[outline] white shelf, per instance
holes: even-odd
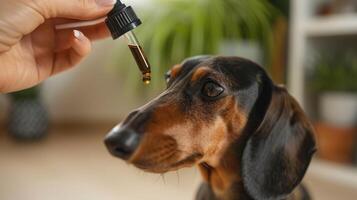
[[[317,159],[314,159],[312,163],[309,168],[308,173],[311,177],[312,176],[318,177],[327,181],[330,182],[341,185],[355,187],[357,190],[357,169],[356,167],[348,166],[343,165]]]
[[[341,37],[330,37],[328,42],[332,45],[331,49],[334,49],[334,45],[336,46],[344,45],[344,36],[357,36],[357,14],[351,14],[337,15],[325,17],[312,17],[317,0],[291,0],[291,21],[289,43],[289,61],[288,82],[289,90],[304,108],[304,101],[306,77],[307,64],[310,58],[309,52],[321,49],[321,42],[310,42],[311,37],[315,38],[323,38],[327,36],[343,36]],[[339,188],[352,188],[357,191],[357,168],[340,165],[320,160],[314,159],[308,170],[308,176],[322,180],[332,186],[343,186]],[[324,193],[324,191],[320,189],[319,193]],[[335,200],[339,198],[331,198]]]
[[[357,34],[357,14],[350,14],[348,15],[340,15],[324,17],[318,17],[306,22],[305,25],[305,31],[308,37],[309,36],[326,36],[347,35]]]
[[[357,36],[357,13],[349,14],[340,14],[324,17],[313,17],[315,9],[320,1],[314,0],[291,0],[291,21],[289,43],[289,58],[288,82],[287,84],[290,92],[304,108],[306,108],[304,95],[306,94],[305,90],[306,76],[306,65],[309,56],[308,54],[310,50],[320,49],[319,42],[314,43],[309,40],[312,38],[323,38],[327,36],[344,36],[342,37],[332,37],[328,38],[333,45],[344,45],[344,41],[340,39],[346,36]]]

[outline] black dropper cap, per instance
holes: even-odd
[[[118,0],[113,9],[108,13],[107,18],[105,22],[109,29],[114,40],[126,33],[134,29],[142,23],[140,19],[137,16],[131,6],[127,6],[124,4],[119,0]]]

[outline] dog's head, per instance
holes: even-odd
[[[167,89],[160,95],[152,101],[131,113],[124,121],[110,132],[105,141],[108,148],[112,154],[125,160],[146,171],[161,173],[196,164],[204,164],[210,166],[216,166],[223,162],[237,162],[237,174],[240,174],[244,187],[251,196],[256,199],[262,199],[279,198],[291,192],[303,177],[315,150],[315,143],[312,129],[303,112],[295,100],[289,95],[285,89],[274,85],[263,69],[253,62],[238,57],[195,57],[173,67],[166,75]],[[228,153],[235,156],[228,161],[223,159]]]

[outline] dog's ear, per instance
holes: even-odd
[[[243,151],[241,166],[243,182],[245,188],[251,197],[257,200],[266,199],[281,199],[285,197],[300,183],[307,169],[315,150],[315,141],[312,128],[299,105],[288,93],[285,88],[270,85],[269,92],[258,98],[265,98],[266,106],[263,106],[264,102],[260,101],[257,106],[266,109],[263,111],[258,109],[252,112],[266,113],[261,116],[261,122],[253,133],[248,138]]]

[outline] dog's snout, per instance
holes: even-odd
[[[139,112],[139,110],[134,110],[136,111],[131,112],[126,118],[123,122],[123,124],[126,124],[127,123],[136,116]]]
[[[107,148],[112,155],[126,160],[130,158],[130,157],[138,147],[140,140],[140,135],[135,131],[131,129],[127,128],[120,128],[116,127],[109,133],[105,139],[105,143]]]

